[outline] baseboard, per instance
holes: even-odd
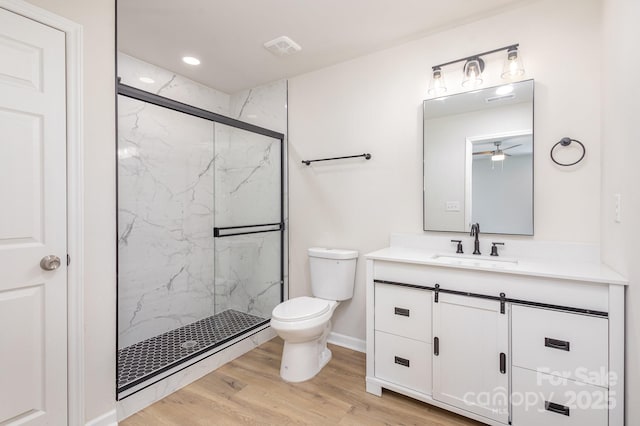
[[[118,426],[117,413],[115,409],[114,409],[106,413],[87,422],[85,426]]]
[[[330,343],[360,352],[366,352],[366,341],[349,336],[333,332],[331,332],[328,337],[327,341]]]

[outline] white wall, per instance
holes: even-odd
[[[30,0],[31,3],[83,25],[83,50],[84,178],[84,260],[85,370],[86,374],[85,391],[85,418],[89,420],[115,409],[115,302],[116,298],[115,249],[115,84],[115,0]]]
[[[535,239],[567,241],[598,242],[600,219],[600,70],[596,62],[601,43],[600,20],[601,3],[597,0],[541,0],[510,11],[386,50],[291,79],[289,84],[290,254],[290,290],[292,297],[310,293],[306,247],[317,246],[354,248],[364,253],[386,246],[391,232],[420,232],[422,228],[422,133],[421,104],[426,95],[430,66],[519,41],[528,77],[536,79],[535,108]],[[364,262],[360,259],[354,298],[337,309],[334,324],[335,332],[365,339]],[[549,150],[563,135],[579,139],[587,146],[588,154],[579,166],[570,169],[554,166],[548,155]],[[363,153],[371,152],[373,159],[316,164],[309,167],[300,164],[300,160]],[[503,55],[489,58],[487,86],[497,84]],[[462,73],[454,65],[451,72]]]
[[[636,0],[605,0],[603,10],[603,85],[602,96],[603,108],[602,131],[603,148],[602,171],[602,255],[605,262],[627,276],[630,282],[626,295],[626,398],[626,423],[635,425],[640,417],[640,228],[638,222],[640,215],[640,168],[637,163],[640,158],[640,143],[637,126],[639,108],[640,88],[635,82],[640,64],[640,59],[636,53],[640,34],[637,19],[640,15],[640,3]],[[613,194],[622,194],[621,223],[615,223]]]

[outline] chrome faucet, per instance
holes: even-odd
[[[479,223],[476,223],[471,225],[471,229],[470,236],[475,236],[474,247],[473,255],[481,255],[481,253],[479,247],[479,239],[478,239],[480,232],[480,228]]]

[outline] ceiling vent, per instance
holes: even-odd
[[[301,50],[301,46],[299,45],[289,38],[285,36],[282,36],[264,43],[264,47],[273,54],[277,56],[285,56],[293,54]]]

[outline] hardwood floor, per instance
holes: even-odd
[[[275,425],[298,424],[323,425],[426,425],[443,426],[482,425],[474,421],[389,391],[384,391],[381,398],[365,392],[365,354],[332,345],[333,359],[317,376],[306,382],[295,384],[284,383],[280,378],[279,373],[282,340],[277,337],[193,383],[121,422],[121,426],[160,425]]]

